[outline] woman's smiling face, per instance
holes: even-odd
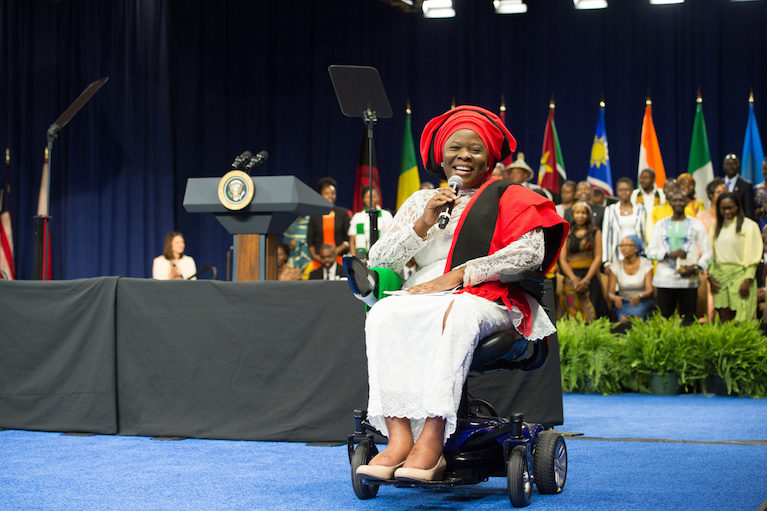
[[[463,179],[463,188],[476,188],[484,182],[488,169],[488,152],[482,140],[474,131],[467,129],[461,129],[452,134],[446,142],[443,152],[443,160],[444,170],[447,178],[456,175]]]

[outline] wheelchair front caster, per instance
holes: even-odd
[[[531,504],[532,488],[532,482],[527,462],[527,450],[525,446],[519,445],[512,449],[512,451],[507,462],[507,487],[509,496],[511,503],[514,507],[525,507]]]
[[[366,464],[373,458],[374,454],[371,450],[368,442],[362,441],[355,449],[351,459],[351,476],[353,489],[357,497],[361,500],[365,500],[373,498],[377,495],[379,489],[379,485],[363,481],[356,473],[358,467]]]
[[[535,484],[541,494],[555,494],[561,492],[565,484],[567,472],[567,451],[564,439],[562,435],[552,430],[548,430],[540,433],[536,439],[533,451],[533,469]]]

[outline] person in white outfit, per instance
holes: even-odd
[[[370,310],[365,326],[369,375],[368,421],[389,438],[388,447],[356,472],[366,479],[439,480],[444,470],[443,445],[456,428],[456,412],[477,340],[494,332],[513,327],[529,340],[540,340],[556,331],[540,303],[517,288],[499,282],[501,269],[545,271],[554,264],[568,227],[557,213],[552,202],[522,186],[501,180],[489,179],[492,168],[515,148],[516,142],[495,114],[475,106],[460,106],[428,122],[421,138],[421,153],[427,171],[442,179],[459,176],[464,184],[456,194],[450,187],[415,192],[399,209],[390,228],[370,250],[370,265],[400,272],[413,257],[419,269],[404,283],[404,292],[378,301]],[[451,202],[453,206],[446,229],[437,225],[440,211]]]
[[[170,231],[165,235],[163,254],[157,257],[153,261],[153,278],[159,280],[185,280],[195,275],[197,271],[195,262],[193,258],[184,254],[185,248],[185,242],[183,236],[180,232]],[[196,280],[195,276],[192,280]]]

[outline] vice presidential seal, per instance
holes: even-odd
[[[223,176],[219,182],[218,191],[218,196],[220,201],[227,209],[234,210],[240,210],[248,206],[253,198],[255,189],[251,178],[248,174],[240,170],[232,170]]]

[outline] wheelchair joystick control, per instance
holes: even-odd
[[[522,438],[522,433],[523,429],[522,425],[523,421],[523,414],[519,413],[515,413],[510,415],[510,437],[517,439]]]
[[[363,434],[362,422],[366,417],[366,412],[363,410],[355,409],[353,413],[354,423],[354,430],[355,434]]]

